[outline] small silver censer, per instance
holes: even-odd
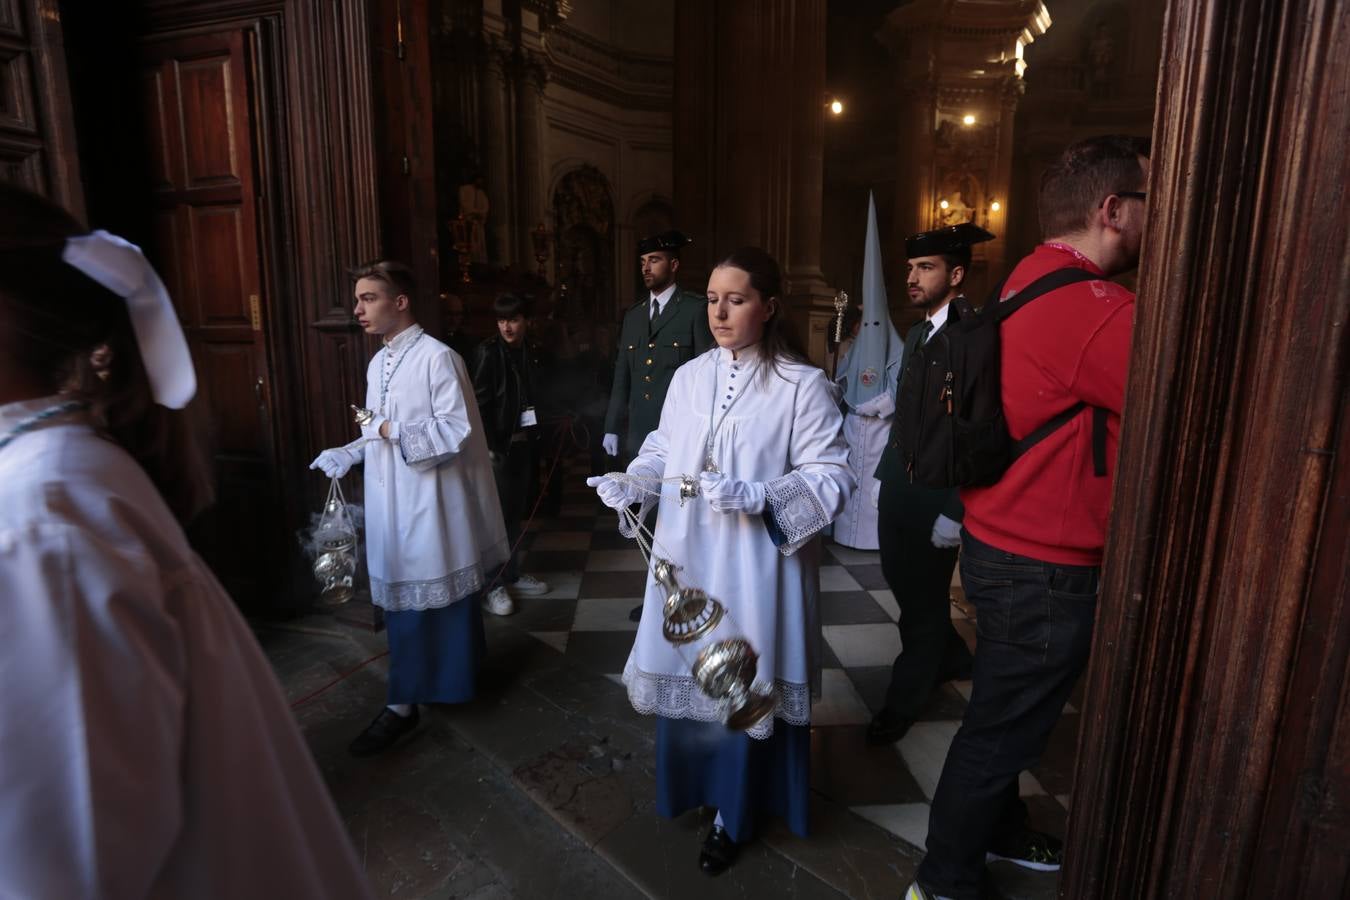
[[[336,606],[350,601],[355,595],[354,581],[357,565],[356,555],[357,537],[356,528],[337,479],[331,479],[329,491],[319,522],[313,531],[311,544],[316,554],[312,567],[312,571],[320,587],[319,600],[323,605]]]
[[[670,560],[655,558],[652,574],[665,592],[662,628],[663,636],[687,662],[692,655],[691,674],[702,692],[719,703],[724,724],[734,730],[747,730],[771,714],[776,706],[773,689],[755,684],[758,656],[748,641],[738,634],[729,614],[722,604],[701,589],[682,587],[675,575],[677,568]]]

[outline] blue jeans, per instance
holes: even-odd
[[[1088,660],[1099,586],[1100,567],[1058,565],[998,550],[965,533],[960,561],[962,585],[978,616],[972,697],[947,756],[933,800],[925,858],[916,875],[928,890],[959,900],[978,900],[986,851],[1016,841],[1025,826],[1026,811],[1018,796],[1018,775],[1039,760],[1063,707]]]

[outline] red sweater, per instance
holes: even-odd
[[[1074,283],[1039,297],[1010,317],[1001,327],[1001,371],[1003,407],[1011,436],[1018,441],[1079,400],[1107,410],[1107,477],[1093,475],[1091,409],[1087,409],[1032,448],[994,486],[961,489],[965,526],[975,538],[1002,550],[1048,562],[1070,565],[1100,565],[1117,450],[1133,323],[1134,293],[1116,284],[1103,280]],[[1062,244],[1042,244],[1014,268],[1006,283],[1002,300],[1054,269],[1072,266],[1103,274],[1088,260]]]

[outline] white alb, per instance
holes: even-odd
[[[655,530],[656,552],[673,556],[681,583],[707,591],[727,608],[736,626],[759,654],[757,684],[777,690],[775,717],[791,724],[810,724],[810,695],[819,688],[819,546],[815,536],[836,516],[855,487],[841,430],[841,417],[825,374],[815,367],[790,363],[758,367],[755,347],[740,350],[737,359],[725,348],[714,348],[675,371],[657,429],[649,434],[627,471],[648,478],[697,475],[703,470],[709,435],[715,432],[710,451],[716,468],[730,479],[762,484],[766,501],[763,514],[717,511],[702,497],[680,504],[677,484],[665,483]],[[698,690],[689,673],[689,664],[661,634],[662,591],[649,575],[638,634],[623,676],[632,703],[639,712],[706,721],[720,720],[718,706]],[[753,738],[768,738],[774,725],[770,716],[749,732]],[[769,519],[783,536],[780,547],[770,538]]]

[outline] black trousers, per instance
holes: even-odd
[[[516,547],[522,532],[523,523],[537,494],[539,483],[539,465],[538,440],[527,439],[510,443],[506,451],[493,453],[493,472],[499,496],[508,543],[512,548]],[[503,565],[497,583],[502,586],[514,584],[519,578],[519,552],[513,552]]]
[[[915,720],[938,685],[969,665],[971,656],[963,640],[952,625],[950,615],[950,586],[959,551],[934,547],[931,542],[932,525],[940,511],[941,495],[933,491],[899,489],[883,483],[878,504],[878,539],[883,575],[900,608],[899,628],[903,650],[895,660],[883,712],[889,718]]]
[[[1025,825],[1026,810],[1017,793],[1019,773],[1038,762],[1074,685],[1088,661],[1099,586],[1099,567],[1058,565],[1002,551],[966,534],[961,553],[962,584],[978,615],[972,698],[947,756],[932,803],[926,855],[916,875],[928,890],[959,900],[976,900],[986,852],[1015,837]]]

